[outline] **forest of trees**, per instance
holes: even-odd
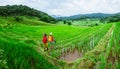
[[[39,20],[47,22],[55,22],[56,20],[52,17],[45,13],[34,9],[27,6],[19,5],[11,5],[13,6],[8,5],[6,6],[0,6],[0,15],[3,16],[7,17],[8,16],[22,16],[26,15],[31,16],[35,16],[39,18]]]
[[[120,20],[120,13],[116,14],[116,15],[103,18],[99,21],[103,22],[109,22],[107,23],[114,22],[119,22]]]

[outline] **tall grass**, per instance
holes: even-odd
[[[73,38],[68,38],[70,39],[64,40],[60,43],[62,44],[59,43],[60,46],[61,44],[60,48],[59,46],[55,47],[58,49],[56,49],[51,52],[51,56],[55,57],[59,57],[63,52],[67,53],[66,52],[74,51],[76,49],[81,53],[84,55],[85,53],[91,50],[97,45],[100,40],[106,33],[110,28],[112,25],[113,24],[109,24],[109,25],[100,26],[92,28],[86,29],[86,31],[82,31],[81,34],[80,34],[77,36]]]
[[[15,42],[17,43],[10,41],[12,40],[1,38],[0,39],[0,43],[1,41],[0,45],[0,49],[3,49],[4,50],[4,54],[3,56],[6,60],[8,68],[11,69],[58,69],[58,67],[54,66],[49,62],[46,60],[48,59],[46,59],[39,53],[31,46],[30,46],[27,44],[22,43],[18,42]]]
[[[87,52],[88,52],[97,46],[98,42],[100,41],[110,28],[112,25],[113,24],[108,24],[99,26],[91,27],[85,27],[67,26],[63,26],[53,25],[47,24],[43,22],[37,20],[37,18],[33,18],[23,16],[24,20],[21,22],[16,22],[13,17],[6,17],[8,18],[2,17],[0,15],[0,49],[4,50],[4,51],[0,60],[5,58],[6,63],[7,62],[4,67],[7,66],[8,66],[9,69],[59,69],[59,67],[55,66],[46,59],[39,53],[33,48],[38,45],[36,42],[40,42],[38,43],[40,44],[44,33],[47,33],[49,35],[50,32],[53,32],[53,35],[55,39],[57,42],[54,49],[50,52],[50,56],[57,57],[59,57],[62,53],[66,53],[70,51],[74,51],[76,49],[84,54]],[[96,65],[97,63],[99,67],[97,68],[103,69],[108,68],[106,67],[113,69],[119,69],[120,67],[120,58],[119,60],[120,54],[119,55],[120,49],[120,30],[120,23],[116,23],[115,28],[112,35],[107,47],[106,46],[106,51],[105,51],[100,54],[100,58],[96,60],[95,58]],[[8,23],[12,24],[8,26],[7,25]],[[102,66],[99,66],[99,64],[102,64]],[[100,61],[100,63],[96,62],[99,61]],[[34,26],[37,25],[39,26]],[[6,26],[8,27],[3,27]],[[42,48],[41,46],[40,48]],[[28,23],[30,24],[27,24]]]
[[[35,25],[34,27],[30,25],[27,25],[21,24],[17,22],[11,17],[0,17],[0,49],[4,50],[2,57],[2,61],[3,60],[5,59],[7,63],[3,66],[4,65],[3,63],[0,67],[0,68],[2,67],[2,68],[3,69],[4,66],[5,69],[5,66],[8,66],[9,69],[59,69],[59,67],[53,65],[52,63],[48,62],[49,61],[42,56],[44,55],[42,55],[35,50],[37,49],[34,49],[34,46],[37,46],[36,42],[37,38],[36,36],[37,36],[35,32],[38,28],[35,28]],[[26,21],[22,23],[29,23],[29,20],[24,20]],[[10,24],[8,27],[7,24],[10,23]],[[32,20],[31,23],[33,23]],[[40,23],[39,21],[38,23]],[[1,61],[1,57],[0,60]],[[0,64],[0,65],[2,64],[1,63]],[[4,27],[5,26],[7,27]]]
[[[109,44],[110,44],[110,50],[108,47],[109,52],[108,53],[109,55],[107,57],[107,63],[108,61],[107,67],[111,69],[119,69],[120,68],[119,64],[120,66],[120,53],[119,55],[120,49],[120,30],[119,32],[120,28],[120,23],[119,22],[115,24],[115,28],[113,33],[113,37],[112,35],[111,40]],[[113,65],[109,67],[110,64]]]

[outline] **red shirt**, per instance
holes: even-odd
[[[42,43],[47,43],[47,36],[44,36],[42,41],[44,42]]]

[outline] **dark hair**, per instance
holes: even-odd
[[[47,34],[44,34],[44,36],[47,36]]]

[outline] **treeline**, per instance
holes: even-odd
[[[12,6],[8,5],[6,6],[0,6],[0,15],[3,16],[7,17],[8,16],[24,16],[25,15],[38,17],[39,19],[39,20],[47,22],[55,22],[56,20],[52,17],[45,13],[29,7],[28,6],[20,5],[10,5]]]
[[[120,20],[120,13],[116,14],[116,15],[103,18],[99,21],[103,22],[109,22],[107,23],[114,22],[119,22]]]

